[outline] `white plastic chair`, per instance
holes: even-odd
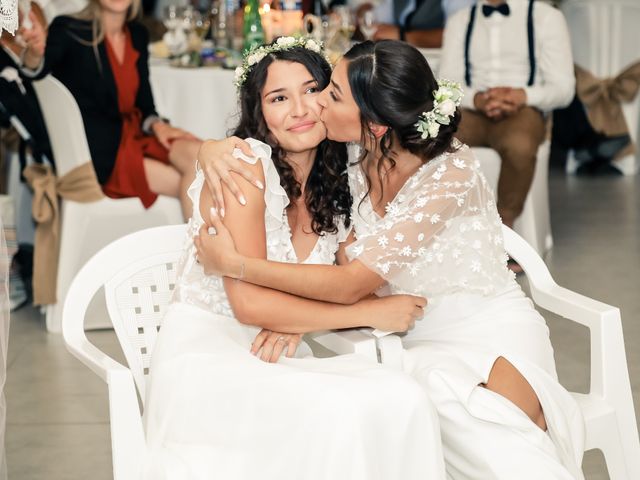
[[[591,336],[590,392],[586,394],[572,393],[579,405],[584,416],[586,428],[585,450],[598,449],[603,452],[611,480],[640,480],[640,444],[628,372],[620,313],[619,309],[584,296],[557,285],[542,259],[526,241],[511,229],[503,225],[503,231],[506,251],[521,265],[527,276],[533,300],[539,307],[589,328]],[[378,340],[378,346],[383,363],[398,367],[402,367],[402,344],[399,336],[389,335]]]
[[[564,0],[560,5],[565,15],[571,36],[574,62],[599,77],[604,78],[615,76],[628,66],[640,60],[638,29],[640,22],[640,3],[636,0]],[[622,106],[631,138],[637,143],[640,112],[640,94],[635,100]],[[625,175],[635,174],[638,170],[638,153],[614,161],[612,164]],[[580,165],[573,155],[570,155],[567,164],[567,173],[574,173]]]
[[[81,266],[98,250],[113,240],[131,232],[152,226],[183,223],[179,200],[172,198],[160,196],[151,208],[145,209],[138,198],[114,199],[106,197],[96,202],[82,203],[66,200],[61,201],[61,218],[59,264],[57,278],[57,303],[46,307],[46,323],[48,331],[60,332],[62,306],[72,279]],[[74,98],[64,85],[51,76],[33,84],[43,113],[56,163],[57,176],[61,177],[73,169],[91,160],[90,154],[81,113]],[[89,328],[103,328],[108,326],[108,320],[95,317]]]
[[[550,149],[550,141],[546,140],[541,145],[538,150],[534,177],[521,214],[514,223],[514,230],[526,240],[536,251],[540,256],[544,256],[553,246],[553,240],[551,228],[550,217],[548,183],[548,172]],[[501,160],[497,152],[489,148],[479,147],[473,147],[472,150],[480,162],[481,168],[489,183],[496,193],[501,164]]]
[[[149,365],[161,320],[168,305],[175,281],[176,263],[182,251],[186,236],[186,225],[174,225],[147,229],[130,234],[109,244],[90,259],[79,271],[71,284],[64,305],[62,321],[62,334],[68,350],[108,384],[114,480],[138,480],[141,464],[145,450],[145,438],[136,389],[144,408],[146,378],[149,372]],[[91,344],[85,336],[85,326],[87,309],[94,295],[103,287],[110,319],[127,361],[128,367],[119,363]],[[361,353],[377,361],[375,340],[371,336],[357,330],[340,332],[321,332],[314,335],[313,340],[338,354]]]

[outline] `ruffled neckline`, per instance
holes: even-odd
[[[241,150],[236,148],[231,155],[253,165],[260,159],[265,179],[265,203],[266,207],[265,222],[266,233],[281,229],[285,220],[284,213],[289,203],[289,198],[280,183],[280,176],[271,158],[272,151],[270,146],[253,138],[247,138],[246,142],[250,145],[255,157],[246,156]],[[198,166],[195,178],[187,192],[194,206],[192,216],[195,222],[204,223],[199,207],[200,196],[205,180],[203,171]]]

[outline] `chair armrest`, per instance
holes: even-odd
[[[560,286],[553,281],[547,282],[543,285],[531,285],[531,294],[535,303],[543,308],[591,329],[598,329],[604,327],[603,321],[612,321],[606,319],[611,319],[620,318],[620,312],[618,308],[590,298]]]
[[[535,303],[545,309],[589,328],[590,332],[590,392],[600,396],[610,398],[625,398],[630,395],[629,386],[628,367],[625,353],[623,332],[620,312],[618,308],[592,299],[557,285],[553,281],[542,286],[532,287],[531,292]],[[613,376],[610,372],[617,372]]]
[[[378,358],[375,339],[370,332],[371,329],[350,329],[346,330],[328,331],[314,332],[306,335],[307,337],[327,349],[339,355],[353,353],[361,354],[377,362]]]
[[[124,371],[131,372],[128,368],[107,355],[92,344],[91,344],[85,336],[83,339],[75,339],[71,340],[66,337],[67,348],[69,352],[102,379],[105,383],[109,384],[110,378],[115,372]]]
[[[376,339],[377,344],[380,355],[380,362],[385,365],[391,367],[401,369],[403,368],[404,347],[399,336],[394,334],[390,334]]]

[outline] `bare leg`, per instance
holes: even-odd
[[[176,168],[151,158],[144,158],[144,169],[147,182],[151,191],[157,194],[178,198],[179,194],[180,174]]]
[[[492,369],[487,383],[482,386],[503,396],[512,402],[527,414],[532,421],[545,432],[547,427],[543,411],[540,403],[534,390],[522,374],[509,362],[504,357],[499,357],[495,362]]]
[[[179,197],[181,204],[183,215],[186,219],[190,218],[192,214],[192,203],[187,194],[187,190],[195,178],[197,153],[202,142],[198,140],[177,140],[172,143],[169,153],[169,161],[179,172],[181,176],[179,184]]]

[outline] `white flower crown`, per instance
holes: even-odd
[[[417,127],[417,131],[422,133],[421,137],[424,139],[437,137],[441,125],[449,125],[450,119],[455,113],[456,109],[460,106],[463,95],[463,91],[459,83],[439,78],[438,83],[439,88],[433,92],[434,100],[433,109],[428,112],[423,112],[419,117],[418,122],[414,125]]]
[[[249,73],[252,68],[268,55],[275,52],[288,50],[298,47],[303,47],[324,56],[322,43],[309,37],[281,37],[277,39],[275,43],[270,44],[257,47],[246,52],[244,56],[242,65],[235,69],[235,76],[234,83],[239,91],[246,80]]]

